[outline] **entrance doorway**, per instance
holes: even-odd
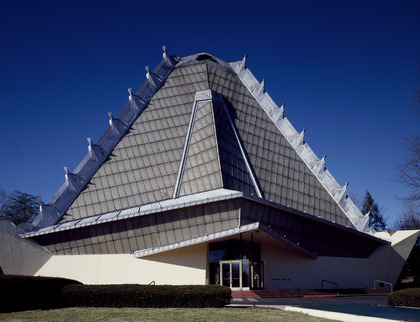
[[[255,261],[247,259],[242,260],[228,260],[219,262],[220,268],[220,285],[229,287],[234,290],[242,290],[259,289],[263,289],[264,285],[263,270],[263,261]]]

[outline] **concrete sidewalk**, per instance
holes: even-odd
[[[312,297],[276,298],[256,298],[252,297],[246,298],[233,298],[230,306],[241,307],[255,307],[279,309],[304,313],[313,316],[344,321],[402,321],[420,321],[420,309],[414,308],[406,308],[386,306],[386,295],[373,295],[371,296],[360,296],[318,297]]]
[[[390,291],[383,289],[359,289],[321,290],[288,290],[260,290],[238,291],[232,291],[232,298],[280,298],[303,297],[326,297],[347,296],[380,295],[386,295],[390,294]]]

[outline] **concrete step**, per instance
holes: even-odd
[[[234,298],[258,298],[259,296],[253,291],[232,291],[231,293],[231,297]]]

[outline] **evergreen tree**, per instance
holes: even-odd
[[[375,230],[380,231],[386,229],[386,224],[381,211],[378,205],[374,200],[369,191],[366,191],[366,193],[364,197],[361,211],[364,215],[368,213],[370,213],[369,218],[369,225],[373,227]]]
[[[4,197],[0,206],[0,219],[4,219],[12,221],[14,224],[18,225],[23,222],[30,222],[38,215],[39,211],[39,203],[36,197],[32,195],[18,191],[14,191],[5,198]]]

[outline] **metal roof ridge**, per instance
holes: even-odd
[[[239,137],[237,132],[233,121],[226,105],[222,95],[218,94],[222,102],[223,109],[228,120],[230,126],[235,138],[236,143],[240,150],[243,161],[245,164],[248,174],[250,177],[256,193],[258,197],[263,198],[263,195],[260,189],[260,186],[253,171],[249,161],[246,154],[240,138]]]
[[[265,78],[260,84],[250,70],[246,67],[246,60],[247,56],[245,55],[242,61],[229,63],[239,78],[283,135],[311,171],[335,201],[356,229],[371,235],[375,232],[369,225],[369,218],[363,215],[346,193],[347,184],[341,187],[332,175],[325,167],[325,156],[320,160],[304,140],[305,129],[299,134],[284,114],[284,104],[279,108],[269,95],[265,90]]]
[[[191,112],[190,119],[188,126],[182,155],[181,160],[179,167],[175,185],[173,195],[173,199],[179,198],[179,192],[181,187],[182,179],[184,174],[185,166],[186,161],[190,144],[194,121],[198,102],[212,99],[211,98],[211,90],[204,90],[206,91],[196,92],[194,98],[193,107]]]
[[[208,56],[210,60],[214,63],[218,64],[234,72],[234,71],[230,63],[223,60],[213,55],[206,52],[203,52],[195,54],[181,57],[179,62],[178,62],[176,67],[182,66],[196,61],[198,62],[201,61],[197,58]]]
[[[146,65],[146,80],[134,96],[129,88],[129,101],[125,107],[115,119],[109,112],[110,119],[108,128],[96,144],[93,144],[89,138],[89,152],[82,160],[73,173],[66,171],[66,181],[53,196],[48,205],[40,208],[40,212],[33,222],[34,225],[40,228],[46,227],[59,220],[87,183],[92,177],[125,134],[129,128],[145,108],[152,97],[160,88],[181,58],[167,53],[165,45],[163,48],[163,59],[152,73]]]

